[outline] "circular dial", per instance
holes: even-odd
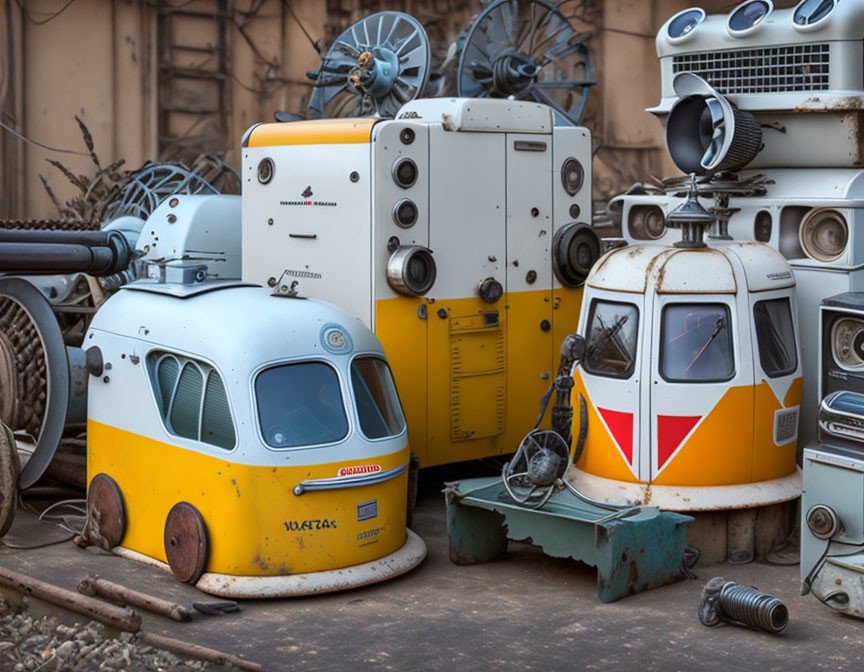
[[[844,318],[836,322],[832,329],[832,336],[831,340],[833,356],[836,362],[841,368],[849,370],[856,370],[864,368],[864,322],[856,319]]]

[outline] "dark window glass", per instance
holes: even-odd
[[[180,366],[178,360],[170,355],[167,355],[158,361],[157,367],[158,367],[157,373],[159,392],[160,409],[164,418],[167,413],[175,386]]]
[[[629,377],[633,371],[638,334],[638,308],[633,304],[596,300],[592,302],[587,331],[586,353],[583,365],[588,373],[617,377]]]
[[[660,358],[661,375],[668,381],[689,382],[707,382],[728,380],[734,376],[734,358],[729,307],[723,304],[671,304],[663,307]]]
[[[337,375],[334,369],[326,364],[318,362],[305,362],[279,366],[262,371],[256,378],[255,387],[260,426],[266,443],[272,447],[281,448],[331,443],[347,436],[348,426]]]
[[[771,300],[759,301],[754,306],[754,319],[761,366],[768,377],[777,377],[793,373],[797,367],[797,355],[795,337],[789,298],[779,298]]]
[[[213,370],[208,374],[202,411],[201,426],[201,441],[227,449],[233,448],[235,441],[235,436],[226,391],[218,374]]]
[[[199,361],[163,352],[152,352],[147,360],[152,384],[162,419],[169,432],[178,436],[199,441],[227,449],[234,448],[236,437],[226,391],[219,375],[211,366]]]
[[[354,359],[351,369],[352,384],[361,430],[367,438],[376,439],[398,435],[404,429],[405,423],[392,375],[387,364],[381,359],[368,357]]]
[[[199,439],[198,435],[203,379],[201,372],[193,363],[187,362],[182,369],[171,407],[170,416],[170,424],[176,434],[182,437],[192,439]]]

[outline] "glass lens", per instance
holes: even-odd
[[[795,10],[794,17],[794,22],[798,25],[810,25],[815,23],[826,17],[833,9],[835,5],[835,0],[806,0]]]
[[[702,19],[703,15],[701,11],[697,9],[693,9],[682,13],[670,22],[668,29],[668,35],[672,38],[678,38],[688,34],[699,25]]]
[[[770,12],[770,5],[763,0],[754,0],[736,9],[729,19],[729,26],[732,31],[741,31],[746,30],[754,26],[762,20]]]

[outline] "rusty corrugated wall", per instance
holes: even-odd
[[[303,111],[310,84],[304,73],[317,67],[321,58],[309,40],[325,45],[362,15],[384,9],[407,11],[425,25],[438,61],[483,5],[477,0],[74,0],[67,6],[67,0],[0,0],[0,121],[34,141],[57,149],[85,150],[74,117],[78,114],[91,130],[102,163],[125,157],[129,169],[161,156],[187,158],[201,151],[225,151],[227,160],[238,168],[238,144],[243,131],[255,121],[272,119],[274,110]],[[684,0],[566,0],[563,13],[580,17],[582,28],[593,33],[590,43],[598,80],[582,122],[595,134],[595,200],[603,200],[650,174],[661,176],[674,171],[665,153],[660,124],[643,110],[659,100],[659,74],[654,47],[655,30],[672,14],[692,4]],[[62,199],[70,197],[74,188],[46,159],[59,159],[77,172],[92,173],[88,157],[58,153],[24,142],[0,128],[0,217],[41,217],[56,214],[38,177],[43,174]],[[732,2],[712,0],[700,4],[708,11],[727,11]]]

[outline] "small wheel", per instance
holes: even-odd
[[[126,531],[126,519],[124,502],[120,488],[114,479],[104,473],[98,473],[90,482],[87,494],[87,521],[83,536],[86,541],[96,545],[108,551],[121,543]]]
[[[206,527],[202,516],[194,506],[187,502],[176,503],[167,516],[164,533],[164,545],[166,556],[170,569],[178,580],[195,585],[202,575],[208,558],[209,548]]]
[[[19,472],[19,461],[16,443],[12,431],[0,421],[0,539],[8,532],[14,520],[17,508],[17,500],[18,496],[17,483]]]

